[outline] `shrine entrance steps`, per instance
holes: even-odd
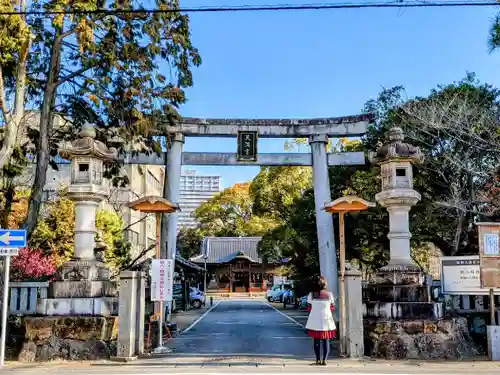
[[[237,299],[246,298],[265,298],[266,294],[266,292],[238,292],[216,291],[208,291],[207,294],[208,297],[213,297],[217,299],[224,298],[233,298]]]

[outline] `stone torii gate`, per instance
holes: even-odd
[[[164,197],[172,202],[178,202],[180,197],[181,165],[188,165],[290,166],[312,166],[320,266],[321,272],[327,280],[330,291],[338,296],[338,282],[337,261],[334,237],[333,217],[323,210],[324,205],[331,201],[328,166],[337,165],[365,165],[365,157],[364,152],[327,153],[327,145],[329,138],[361,136],[366,133],[367,125],[374,120],[371,114],[331,118],[307,119],[214,119],[182,118],[177,124],[167,126],[167,133],[171,135],[170,148],[162,155],[150,155],[126,156],[123,162],[133,164],[165,165],[166,169],[165,180]],[[237,137],[240,132],[255,132],[259,138],[308,138],[312,153],[277,153],[257,154],[255,161],[241,161],[236,153],[203,153],[183,152],[184,137]],[[162,218],[162,238],[168,238],[162,244],[162,257],[175,260],[178,216],[174,213]]]

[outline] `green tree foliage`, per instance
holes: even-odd
[[[408,100],[402,86],[382,90],[377,98],[366,103],[365,112],[376,113],[377,121],[369,127],[366,135],[359,141],[344,141],[334,147],[343,151],[365,151],[366,155],[377,150],[386,142],[386,133],[393,126],[403,127],[407,135],[407,141],[419,146],[426,156],[425,163],[414,168],[415,178],[415,189],[421,193],[423,199],[410,211],[410,226],[415,259],[421,264],[428,263],[425,257],[436,252],[427,250],[434,245],[446,255],[477,253],[476,227],[472,224],[478,220],[492,220],[498,213],[498,171],[500,146],[497,122],[498,92],[495,88],[477,81],[470,73],[462,80],[451,85],[439,86],[427,97]],[[296,211],[280,226],[275,228],[266,234],[261,244],[261,252],[270,259],[290,257],[298,277],[317,272],[317,251],[314,209],[314,202],[311,191],[296,206]],[[386,210],[378,206],[370,211],[346,215],[346,246],[348,259],[355,259],[366,269],[375,269],[385,264],[388,258],[388,216]],[[371,201],[375,201],[375,194],[380,191],[380,168],[367,162],[364,166],[334,166],[329,169],[332,199],[345,195],[357,195]],[[338,229],[338,215],[334,215],[334,225]]]
[[[189,259],[200,254],[200,249],[201,243],[204,237],[203,232],[200,228],[181,228],[177,236],[177,249],[182,257],[186,259]]]
[[[0,9],[10,11],[17,9],[59,11],[49,17],[37,13],[26,17],[1,16],[0,21],[1,46],[0,51],[0,102],[5,128],[0,153],[0,169],[4,170],[16,149],[23,155],[35,149],[37,163],[26,223],[29,234],[33,233],[40,212],[42,193],[49,165],[56,168],[54,159],[62,142],[73,139],[84,121],[98,126],[98,138],[121,151],[143,152],[159,152],[160,146],[157,136],[165,134],[165,125],[178,119],[177,107],[185,101],[184,88],[192,86],[191,68],[201,63],[197,49],[191,43],[188,16],[175,11],[160,13],[122,13],[104,14],[95,11],[102,9],[124,9],[141,7],[139,1],[53,0],[36,0],[26,5],[26,0],[12,1],[0,1]],[[24,107],[28,99],[39,116],[28,125],[29,145],[24,146],[24,140],[16,138],[21,123],[25,124]],[[155,0],[148,3],[157,9],[179,9],[179,0]],[[109,176],[117,173],[118,165],[108,165]],[[55,118],[62,119],[62,124],[55,126]],[[75,14],[70,11],[81,11]]]
[[[125,224],[124,220],[114,211],[102,210],[97,212],[96,217],[96,227],[102,234],[102,239],[108,246],[105,256],[106,262],[112,269],[118,271],[126,267],[132,260],[130,252],[131,248],[130,244],[126,241],[124,228]]]
[[[200,225],[201,231],[206,235],[234,237],[260,235],[266,232],[270,226],[276,225],[276,221],[271,217],[263,217],[253,214],[253,199],[250,190],[250,183],[243,183],[226,189],[222,192],[203,204],[195,211],[194,215]]]
[[[74,237],[75,215],[75,207],[73,202],[62,195],[58,200],[53,201],[46,204],[44,215],[39,221],[36,229],[30,241],[30,245],[34,248],[41,249],[54,256],[58,265],[60,265],[72,257],[74,253]]]
[[[305,191],[312,187],[312,169],[300,167],[264,167],[259,174],[255,177],[250,186],[250,191],[253,201],[253,214],[261,216],[270,216],[279,219],[284,220],[289,217],[293,210],[296,202],[301,199]]]
[[[226,236],[230,237],[245,236],[263,236],[271,230],[282,225],[286,219],[294,214],[296,202],[301,201],[303,195],[311,185],[311,168],[293,167],[263,167],[260,172],[251,183],[237,184],[225,190],[200,206],[194,213],[194,217],[200,223],[198,228],[181,230],[178,237],[178,248],[185,257],[190,257],[199,253],[201,239],[205,236]],[[268,260],[273,260],[271,255]]]
[[[498,13],[493,20],[490,27],[488,39],[488,45],[490,52],[496,51],[500,46],[500,13]]]
[[[46,203],[42,217],[38,222],[37,227],[30,241],[30,246],[37,249],[40,249],[51,255],[58,266],[70,259],[74,254],[75,214],[75,203],[63,196],[65,192],[61,192],[61,196],[56,200]],[[96,227],[107,246],[107,250],[105,254],[105,261],[110,268],[116,271],[125,268],[131,262],[130,245],[125,239],[124,234],[124,221],[115,211],[99,210],[96,215]]]

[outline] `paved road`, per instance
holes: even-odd
[[[179,337],[170,342],[168,346],[174,351],[175,357],[196,356],[202,357],[213,356],[241,356],[259,358],[270,358],[304,360],[313,360],[312,342],[301,326],[276,310],[265,301],[257,300],[223,300],[190,329],[189,328]]]

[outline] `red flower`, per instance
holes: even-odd
[[[21,281],[30,280],[28,281],[48,280],[56,273],[56,266],[51,256],[47,256],[42,250],[29,248],[23,248],[19,250],[19,255],[12,258],[11,273],[12,271],[12,279]]]

